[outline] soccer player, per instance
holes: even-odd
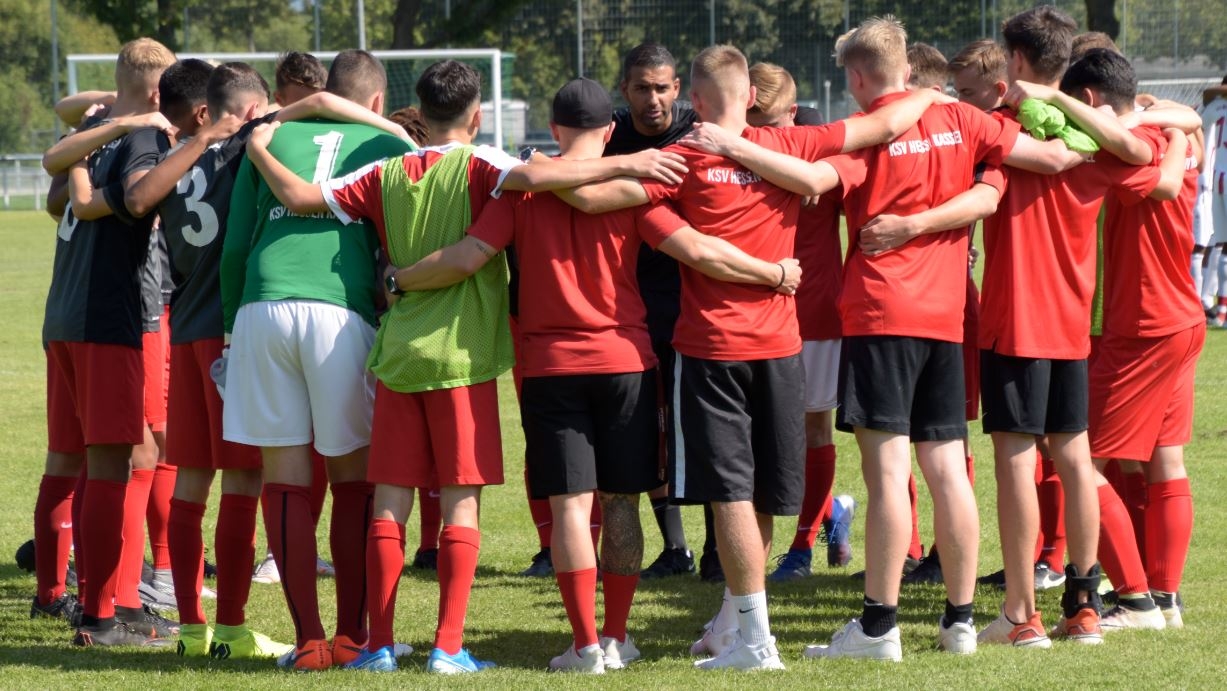
[[[78,566],[82,572],[85,608],[74,642],[79,645],[140,645],[160,641],[148,613],[137,600],[134,607],[115,607],[116,582],[124,538],[124,506],[133,447],[144,442],[143,367],[141,351],[141,302],[138,277],[148,255],[152,219],[131,220],[112,215],[80,223],[70,211],[61,222],[43,333],[47,345],[49,447],[48,466],[36,514],[35,539],[47,547],[36,552],[56,561],[56,574],[45,574],[54,585],[41,591],[33,607],[47,613],[64,599],[56,581],[63,576],[54,534],[48,534],[47,518],[59,515],[61,524],[67,520],[68,481],[46,479],[75,476],[84,460],[86,471],[79,523]],[[139,146],[127,137],[113,138],[124,127],[111,122],[67,138],[48,151],[44,163],[58,171],[102,145],[89,159],[89,173],[95,187],[118,182],[129,189],[156,163],[158,151]],[[158,77],[175,60],[170,51],[152,39],[137,39],[121,48],[116,69],[117,97],[112,112],[116,117],[150,114],[156,105]]]
[[[390,650],[397,588],[404,559],[404,524],[412,507],[413,487],[440,487],[443,520],[438,566],[440,587],[439,621],[426,670],[444,674],[476,672],[493,664],[473,657],[463,646],[463,627],[480,545],[478,516],[481,487],[503,482],[495,378],[511,366],[505,265],[497,262],[450,290],[400,298],[385,318],[369,365],[378,379],[369,479],[377,485],[369,542],[368,583],[371,601],[371,637],[365,652],[352,663],[354,668],[384,671],[397,667]],[[261,138],[253,138],[249,153],[275,191],[293,213],[313,213],[330,208],[341,220],[372,219],[393,265],[406,264],[461,237],[469,219],[504,189],[545,190],[623,174],[656,175],[665,180],[677,180],[678,158],[652,151],[596,161],[546,161],[527,166],[493,147],[467,148],[480,127],[480,78],[471,67],[450,59],[427,68],[416,87],[433,146],[418,153],[377,162],[343,178],[311,184],[293,175],[264,148]],[[435,175],[453,182],[449,201],[428,206],[412,195],[421,187],[409,185],[446,159],[450,163]],[[395,294],[401,291],[393,276],[387,286]],[[450,150],[461,150],[463,158],[446,158]],[[456,333],[459,341],[438,335]]]
[[[1202,297],[1203,304],[1211,306],[1213,324],[1220,327],[1227,323],[1227,261],[1222,258],[1222,246],[1227,240],[1227,76],[1223,81],[1224,87],[1206,90],[1202,112],[1205,151],[1194,218],[1196,244],[1192,256],[1192,271],[1199,296],[1213,296],[1215,292],[1207,288],[1213,281],[1203,279],[1203,265],[1207,248],[1215,248],[1208,255],[1207,270],[1217,272],[1218,299]]]
[[[306,52],[291,51],[284,54],[278,59],[275,72],[275,84],[274,99],[279,106],[285,107],[324,90],[326,86],[328,73],[318,58]]]
[[[264,484],[262,499],[265,526],[296,631],[296,650],[283,662],[298,669],[324,669],[355,656],[367,639],[365,592],[365,539],[373,489],[366,479],[373,387],[365,371],[365,360],[374,339],[377,241],[370,228],[346,229],[330,215],[306,216],[287,212],[246,161],[237,172],[221,258],[221,289],[226,332],[234,334],[228,364],[223,430],[225,440],[262,447]],[[405,152],[407,143],[367,126],[325,121],[291,122],[271,146],[298,174],[317,179],[353,170],[379,156]],[[336,570],[337,626],[333,642],[326,641],[319,615],[316,585],[317,558],[309,492],[313,475],[309,444],[326,457],[333,499],[330,541]],[[383,109],[386,78],[382,65],[366,51],[345,51],[333,59],[327,89],[377,113]]]

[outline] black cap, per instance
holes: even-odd
[[[577,78],[567,83],[557,92],[553,101],[552,114],[552,122],[561,126],[583,129],[593,129],[608,126],[612,119],[613,107],[608,91],[595,81],[585,78]]]

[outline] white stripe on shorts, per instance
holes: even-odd
[[[674,360],[672,413],[674,432],[674,445],[672,451],[674,455],[674,472],[671,483],[673,495],[680,498],[685,496],[686,478],[685,470],[686,462],[684,437],[682,432],[680,404],[681,400],[681,379],[683,354],[677,353]]]

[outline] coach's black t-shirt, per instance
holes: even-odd
[[[43,332],[43,341],[85,342],[122,345],[140,348],[144,319],[141,296],[141,274],[147,260],[153,213],[141,219],[132,219],[125,213],[117,213],[87,222],[76,219],[69,204],[58,229],[52,280],[48,295]],[[147,138],[133,137],[133,133],[108,143],[91,155],[88,163],[92,187],[105,189],[134,173],[155,167],[161,152]]]
[[[637,277],[641,294],[647,313],[646,321],[653,343],[669,343],[672,339],[674,326],[680,312],[680,276],[676,260],[661,252],[654,250],[645,243],[641,246],[637,266]],[[634,153],[650,148],[664,148],[674,143],[690,131],[698,116],[688,102],[675,101],[672,107],[672,121],[670,127],[662,133],[650,136],[642,134],[635,129],[628,107],[619,108],[614,113],[615,129],[603,152],[607,156]]]
[[[210,146],[178,182],[175,190],[162,201],[159,208],[170,257],[175,288],[171,303],[171,343],[182,344],[208,338],[221,338],[224,332],[220,287],[220,260],[233,184],[244,154],[246,143],[255,125],[272,120],[271,116],[246,123],[234,136]]]

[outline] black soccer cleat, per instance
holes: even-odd
[[[940,561],[937,552],[932,552],[927,556],[922,558],[919,563],[913,570],[902,577],[901,582],[906,585],[925,584],[940,584],[944,582]]]
[[[640,579],[653,579],[694,573],[695,565],[692,552],[687,549],[675,547],[666,547],[659,555],[651,565],[641,571]]]
[[[85,647],[100,646],[165,647],[173,644],[173,639],[150,636],[139,632],[127,625],[114,619],[110,619],[91,625],[83,625],[78,628],[73,640],[73,645]]]
[[[527,577],[536,577],[545,578],[552,577],[554,573],[551,548],[545,547],[540,550],[537,554],[533,556],[530,566],[519,573],[520,576]]]
[[[170,639],[178,635],[180,628],[179,623],[168,619],[162,616],[154,609],[147,605],[143,605],[139,608],[124,607],[116,605],[115,610],[115,616],[116,620],[128,626],[142,635],[165,639]]]
[[[28,572],[34,572],[36,568],[34,541],[31,539],[22,544],[17,550],[15,554],[15,561],[18,567]]]
[[[33,599],[30,614],[30,619],[43,618],[60,619],[64,620],[70,625],[75,627],[80,625],[83,609],[77,597],[66,591],[57,599],[46,605],[40,604],[37,595]]]
[[[439,550],[436,548],[431,549],[421,549],[416,552],[411,565],[414,569],[437,571],[438,554]]]
[[[718,553],[714,551],[710,552],[705,551],[701,556],[699,566],[700,579],[704,582],[713,583],[723,583],[725,579],[724,571],[720,562]]]

